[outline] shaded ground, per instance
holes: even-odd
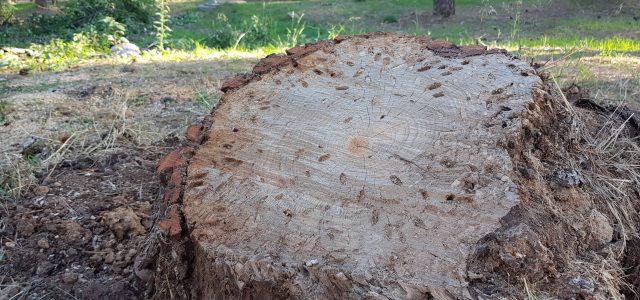
[[[636,108],[640,108],[640,58],[636,57],[614,57],[610,58],[602,57],[583,57],[579,57],[556,61],[557,62],[550,61],[547,69],[558,78],[560,84],[564,86],[568,86],[575,83],[589,90],[594,100],[601,101],[606,101],[614,103],[624,103]],[[544,57],[539,57],[535,59],[541,61],[545,61]]]
[[[0,298],[102,298],[106,297],[129,298],[141,295],[142,290],[134,285],[133,260],[140,245],[152,222],[151,209],[158,194],[157,179],[154,174],[158,159],[173,147],[187,124],[209,111],[219,96],[217,90],[223,77],[246,69],[251,62],[245,61],[194,62],[95,66],[53,74],[41,74],[27,77],[13,76],[3,78],[3,101],[11,103],[0,131],[2,142],[2,199],[0,209]]]

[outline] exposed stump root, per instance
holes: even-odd
[[[136,263],[136,274],[153,283],[149,296],[156,298],[292,298],[461,299],[495,297],[523,298],[528,296],[574,298],[607,298],[633,295],[627,283],[638,284],[637,249],[638,199],[638,166],[637,123],[632,111],[602,107],[581,96],[568,100],[534,68],[501,50],[489,50],[480,46],[454,46],[450,42],[388,34],[373,34],[324,41],[288,50],[286,55],[271,55],[260,61],[250,74],[237,75],[223,84],[224,96],[211,114],[187,129],[185,145],[161,160],[157,169],[165,189],[153,240]]]

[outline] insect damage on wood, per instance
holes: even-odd
[[[466,275],[472,269],[479,273],[492,266],[508,267],[515,258],[494,249],[491,238],[500,239],[495,244],[508,243],[511,232],[529,234],[528,228],[540,229],[536,222],[518,223],[517,207],[539,201],[532,197],[531,182],[546,187],[551,183],[515,170],[539,158],[528,160],[522,155],[537,155],[527,138],[531,127],[551,124],[556,116],[548,97],[536,92],[546,89],[543,80],[529,64],[511,57],[502,50],[488,50],[482,46],[456,46],[448,42],[390,34],[374,34],[324,41],[291,49],[284,56],[264,59],[254,73],[239,75],[222,85],[225,93],[218,106],[180,152],[183,163],[169,176],[180,192],[165,227],[173,239],[158,276],[183,276],[176,286],[182,286],[185,295],[198,298],[279,297],[302,298],[363,298],[367,297],[404,298],[472,298],[486,285],[511,298],[512,286],[496,286],[498,281],[470,281]],[[527,260],[554,263],[556,258],[542,259],[545,252],[519,248],[530,244],[520,243],[513,247],[528,254]],[[190,276],[176,274],[172,263],[187,263]],[[156,288],[158,295],[169,297],[168,289]],[[517,230],[507,231],[512,224],[524,224]],[[537,236],[535,245],[545,245]],[[174,256],[181,250],[189,255]]]

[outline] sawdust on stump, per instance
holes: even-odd
[[[582,186],[585,182],[575,169],[562,168],[562,156],[568,152],[567,109],[531,66],[499,50],[488,50],[480,46],[455,46],[447,42],[389,34],[375,34],[328,41],[293,48],[284,55],[270,55],[255,66],[253,73],[235,76],[223,84],[224,95],[219,106],[201,123],[187,128],[187,144],[161,160],[158,171],[166,186],[163,209],[164,215],[157,227],[170,241],[160,243],[146,261],[139,260],[139,271],[156,269],[154,297],[235,298],[265,297],[282,298],[413,298],[461,299],[485,296],[523,296],[535,289],[541,293],[571,295],[617,296],[598,275],[576,264],[581,260],[587,265],[604,261],[605,255],[596,253],[621,238],[613,219]],[[553,210],[548,201],[558,202]]]

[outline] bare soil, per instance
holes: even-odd
[[[59,73],[38,74],[29,76],[3,75],[3,101],[9,104],[5,123],[0,128],[3,156],[1,160],[2,201],[0,207],[0,299],[101,299],[111,297],[119,299],[141,298],[146,287],[137,283],[133,268],[135,258],[142,246],[153,223],[153,206],[159,196],[159,186],[155,171],[158,160],[177,145],[187,123],[208,112],[211,107],[202,102],[217,101],[221,79],[250,66],[246,61],[222,61],[86,66]]]
[[[162,148],[153,151],[133,146],[125,151],[118,151],[95,161],[89,158],[78,161],[64,161],[49,177],[49,184],[35,187],[21,200],[11,203],[6,203],[2,215],[4,226],[2,230],[5,256],[0,269],[4,277],[3,296],[10,297],[21,295],[30,298],[66,298],[71,297],[97,299],[106,297],[127,298],[136,298],[142,293],[135,284],[135,276],[132,270],[132,264],[140,245],[152,224],[152,206],[159,192],[154,174],[157,160],[164,152]]]

